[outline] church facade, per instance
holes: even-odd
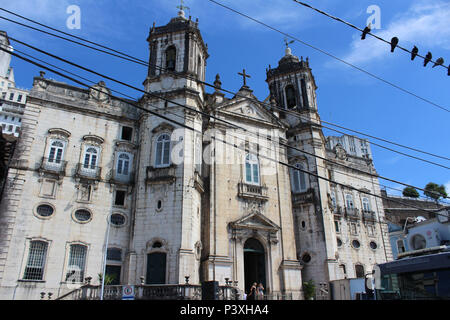
[[[253,282],[262,282],[268,294],[289,294],[294,299],[303,299],[302,282],[310,280],[326,285],[332,280],[365,276],[374,265],[392,259],[381,200],[342,186],[349,185],[369,193],[380,194],[379,185],[376,179],[340,166],[345,164],[375,174],[368,142],[354,137],[325,137],[321,129],[315,93],[316,85],[307,61],[300,60],[287,49],[277,68],[266,70],[270,97],[260,102],[245,83],[234,97],[228,98],[220,91],[220,77],[216,77],[214,94],[205,93],[204,83],[208,51],[196,22],[186,18],[182,11],[165,26],[151,28],[148,39],[150,54],[148,73],[144,83],[146,93],[138,102],[114,97],[103,81],[86,90],[46,78],[44,73],[34,79],[22,121],[23,130],[9,172],[5,194],[0,209],[0,299],[39,299],[39,292],[52,292],[56,297],[79,287],[89,276],[96,285],[105,272],[112,284],[184,284],[187,276],[191,284],[217,280],[221,285],[230,280],[246,293]],[[294,167],[325,177],[336,184],[294,169]]]

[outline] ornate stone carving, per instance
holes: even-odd
[[[347,160],[347,153],[343,147],[339,144],[337,144],[334,149],[335,154],[336,152],[336,157],[341,160]]]
[[[103,81],[101,81],[97,84],[90,88],[89,93],[90,99],[92,99],[96,101],[100,104],[106,104],[110,102],[110,90],[108,89]]]

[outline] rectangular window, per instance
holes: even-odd
[[[119,206],[124,206],[125,204],[126,191],[120,190],[116,190],[115,200],[114,201],[114,205]]]
[[[75,282],[79,283],[84,281],[85,265],[86,261],[86,257],[87,247],[83,245],[74,244],[76,245],[70,245],[69,257],[66,276],[65,281],[70,282]]]
[[[13,125],[9,125],[7,130],[9,131],[7,132],[12,132],[13,130]]]
[[[13,100],[14,96],[14,93],[10,93],[9,100]]]
[[[397,240],[397,245],[398,253],[402,253],[406,252],[405,246],[404,245],[404,241],[400,239],[401,240]]]
[[[5,99],[6,97],[6,92],[2,92],[2,99]]]
[[[122,129],[121,139],[123,140],[130,141],[132,140],[132,136],[133,130],[131,127],[123,126]]]
[[[367,231],[369,236],[374,236],[375,231],[373,230],[375,230],[373,225],[368,225],[367,227]]]
[[[48,243],[41,241],[31,241],[30,245],[28,258],[23,278],[25,280],[43,280],[44,269]]]
[[[353,199],[352,195],[348,194],[346,196],[346,204],[347,208],[352,209],[354,208]]]
[[[17,102],[21,102],[23,96],[19,94],[18,99],[17,97]]]
[[[357,235],[357,227],[356,223],[351,223],[350,228],[350,229],[352,235]]]
[[[336,234],[337,233],[341,232],[340,231],[340,228],[339,221],[334,221],[335,227]]]

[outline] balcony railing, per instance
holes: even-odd
[[[349,218],[356,219],[360,218],[359,210],[356,208],[345,208],[345,214],[346,218]]]
[[[376,219],[375,212],[370,210],[364,210],[362,211],[363,215],[363,219],[366,221],[372,221],[372,222],[376,221]]]
[[[263,200],[268,200],[268,189],[266,186],[254,185],[241,182],[238,185],[238,196],[242,198],[251,198]]]
[[[332,213],[336,216],[341,217],[344,213],[344,211],[342,207],[338,206],[332,206],[331,209]]]
[[[96,166],[86,165],[78,162],[75,176],[82,178],[95,180],[99,180],[101,175],[101,167]]]
[[[202,290],[201,285],[181,284],[164,284],[160,285],[134,285],[135,300],[202,300]],[[57,300],[99,300],[101,293],[101,286],[85,285],[57,298]],[[218,300],[237,300],[241,297],[240,292],[236,287],[228,286],[219,286],[217,294]],[[103,300],[122,300],[122,285],[109,285],[104,287]]]
[[[135,183],[134,176],[135,176],[134,171],[128,172],[128,174],[123,174],[123,172],[119,173],[116,169],[114,169],[110,171],[109,178],[110,183],[119,184],[131,185]]]
[[[309,189],[308,191],[300,193],[293,193],[292,195],[292,199],[294,207],[307,203],[315,203],[315,196],[314,191],[313,189]]]
[[[146,172],[146,179],[147,183],[153,184],[166,183],[171,183],[175,182],[176,179],[175,174],[175,166],[173,166],[158,168],[148,166]]]
[[[39,169],[42,172],[64,176],[67,164],[67,161],[64,161],[55,159],[51,159],[43,157],[42,157]]]

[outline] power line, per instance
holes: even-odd
[[[151,65],[142,60],[111,48],[85,39],[77,36],[73,36],[67,33],[35,21],[7,10],[2,9],[5,11],[22,18],[55,31],[74,37],[113,51],[136,60],[135,61],[125,58],[125,60],[143,65],[148,67]],[[376,139],[405,148],[422,153],[447,160],[450,160],[450,158],[441,156],[414,148],[409,147],[381,138],[366,134],[350,129],[322,120],[320,121],[322,122],[354,132]],[[2,18],[12,22],[17,23],[25,27],[48,34],[85,47],[120,58],[124,58],[123,57],[89,46],[80,43],[67,38],[58,36],[48,32],[5,18],[0,16]],[[202,84],[224,92],[233,94],[237,96],[243,97],[248,100],[255,101],[254,98],[242,96],[237,93],[225,89],[219,88],[215,86],[189,75],[180,75],[185,78]],[[306,119],[297,113],[272,106],[272,108],[277,109],[283,112],[292,114],[300,119]],[[155,65],[154,66],[160,70],[172,74],[176,73],[172,71],[169,71],[162,67]],[[420,158],[414,157],[413,158],[441,166],[441,165]],[[386,147],[387,150],[408,156],[408,155]],[[257,102],[269,106],[266,103],[257,101]],[[380,145],[376,145],[382,148],[384,147]],[[340,132],[335,130],[333,131]]]
[[[216,120],[220,121],[235,128],[244,130],[246,132],[257,136],[255,137],[260,138],[259,134],[249,131],[246,129],[212,115],[195,109],[179,103],[174,102],[166,98],[135,87],[122,82],[105,75],[84,67],[38,48],[11,37],[11,40],[22,44],[32,49],[64,62],[88,72],[93,73],[101,77],[105,78],[143,93],[161,99],[202,115],[208,118],[212,118]],[[378,175],[373,174],[369,172],[352,167],[350,167],[332,160],[316,155],[284,143],[279,143],[283,146],[303,153],[334,164],[343,167],[356,171],[363,174],[368,175],[390,181],[399,184],[425,191],[425,190],[399,181]],[[310,124],[315,125],[319,125],[314,123],[310,122]]]
[[[337,60],[370,76],[391,86],[398,89],[427,103],[445,111],[450,113],[450,109],[449,109],[431,101],[416,94],[397,85],[374,74],[357,66],[346,61],[326,51],[312,45],[300,39],[258,20],[238,11],[214,0],[207,0],[214,3],[233,12],[253,21],[294,40]]]
[[[17,49],[14,51],[18,52],[35,60],[46,64],[58,70],[62,71],[86,81],[90,83],[95,84],[95,82],[89,79],[83,77],[67,70],[59,67],[41,59],[37,58],[22,51]],[[359,179],[361,181],[368,182],[372,183],[373,181],[364,180],[360,176],[356,176],[346,172],[334,169],[335,172],[345,175],[350,177]],[[114,89],[110,89],[111,91],[129,98],[134,100],[134,97],[132,97]],[[401,192],[402,190],[395,188],[390,187],[386,185],[379,183],[380,186]],[[169,111],[165,110],[166,112],[178,117],[184,120],[183,116],[177,114]],[[320,165],[316,163],[316,166],[321,167],[323,170],[328,168]],[[366,173],[375,178],[379,178],[379,176]],[[238,139],[246,141],[246,140],[235,136],[232,137]],[[445,204],[450,204],[446,202],[440,201]],[[268,150],[270,149],[267,147],[262,147]],[[342,164],[338,164],[339,165],[343,166]],[[162,110],[157,108],[156,108],[158,110]],[[350,168],[345,166],[343,167]]]
[[[327,178],[319,176],[319,175],[286,163],[284,162],[261,155],[259,156],[270,161],[275,162],[293,169],[315,177],[332,183],[338,185],[366,194],[374,196],[379,198],[388,200],[399,203],[405,205],[405,204],[400,201],[391,199],[362,190],[356,188],[352,186],[337,182]],[[16,57],[23,60],[50,71],[56,74],[68,79],[85,87],[90,88],[99,92],[101,91],[97,88],[93,88],[86,84],[82,82],[52,69],[43,65],[28,59],[6,49],[0,46],[0,50],[7,52]],[[143,111],[148,112],[156,116],[164,119],[170,122],[172,122],[185,128],[198,133],[203,134],[202,132],[186,125],[145,108],[119,97],[116,97],[108,93],[104,93],[111,97],[122,101],[128,104],[136,107]],[[236,145],[215,137],[210,137],[213,139],[224,143],[232,146],[238,149],[242,150],[243,149]],[[433,214],[438,214],[438,213],[410,205],[410,206],[425,212]],[[148,91],[143,93],[151,95]],[[173,101],[170,102],[177,104]],[[90,71],[94,73],[96,71]],[[245,151],[249,151],[246,148]],[[117,82],[121,81],[115,80]],[[222,121],[224,120],[218,119]],[[103,77],[107,78],[106,76]]]
[[[345,24],[353,28],[366,34],[368,34],[379,40],[384,42],[390,45],[392,45],[392,41],[389,41],[382,38],[381,37],[370,32],[366,32],[366,31],[340,18],[333,16],[332,15],[314,7],[308,4],[297,0],[292,0],[295,2],[300,5],[304,6],[316,11],[321,14],[340,22]],[[430,59],[415,52],[413,52],[405,48],[398,45],[398,44],[394,47],[400,49],[404,51],[419,57],[425,60],[432,62],[437,66],[439,66],[447,69],[450,76],[450,68],[442,64],[438,64],[437,62]]]

